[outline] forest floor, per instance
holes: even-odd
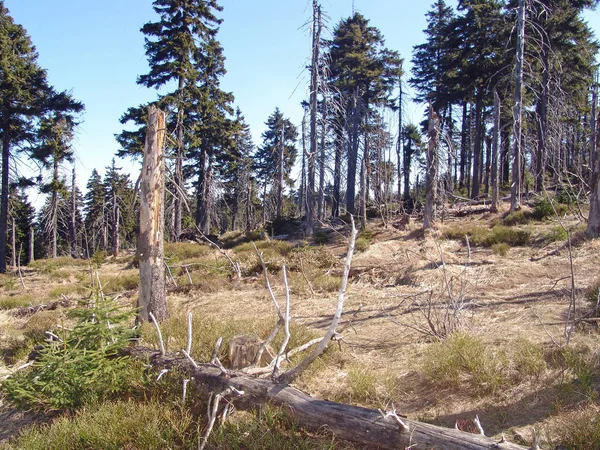
[[[596,417],[600,380],[597,321],[583,320],[571,329],[573,318],[583,317],[594,305],[586,297],[599,279],[600,241],[583,239],[584,224],[575,210],[560,219],[524,220],[522,225],[503,226],[503,215],[483,211],[445,220],[424,236],[418,223],[410,223],[404,230],[384,226],[379,218],[370,221],[354,257],[342,320],[338,328],[343,339],[334,347],[335,355],[296,383],[300,389],[320,398],[384,409],[394,406],[399,413],[414,419],[452,428],[457,421],[478,416],[487,435],[529,445],[533,426],[546,445],[561,443],[566,426],[591,411]],[[233,244],[242,237],[232,233],[222,238],[234,260],[241,262],[244,279],[237,283],[230,275],[226,258],[204,245],[187,243],[166,246],[177,287],[171,286],[168,296],[170,312],[179,318],[191,311],[204,320],[232,324],[231,335],[249,330],[264,338],[277,318],[252,248],[249,243]],[[62,258],[58,261],[40,261],[23,270],[23,285],[14,274],[0,277],[0,380],[25,362],[32,338],[64,320],[65,306],[17,317],[16,308],[82,297],[91,275],[87,262]],[[337,226],[336,230],[325,227],[316,235],[322,246],[300,240],[292,242],[270,241],[259,245],[269,266],[275,296],[285,298],[280,266],[285,263],[290,268],[291,314],[301,342],[307,336],[322,335],[333,315],[349,227]],[[137,275],[132,255],[106,259],[97,272],[106,293],[119,294],[120,301],[135,304]],[[0,442],[43,417],[13,409],[0,397]],[[166,329],[167,346],[179,350],[176,334]],[[528,237],[524,241],[505,236],[516,231]],[[151,336],[141,343],[156,343]]]

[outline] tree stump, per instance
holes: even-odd
[[[249,335],[239,335],[232,338],[229,343],[229,365],[231,369],[238,370],[251,365],[259,349],[263,342],[258,337]],[[274,353],[268,345],[257,364],[257,366],[262,367],[266,366],[274,359]]]

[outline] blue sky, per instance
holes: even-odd
[[[75,144],[80,186],[84,187],[93,168],[103,172],[118,148],[113,136],[123,129],[117,120],[127,108],[154,99],[157,92],[135,85],[136,77],[148,71],[143,45],[143,37],[139,30],[144,23],[156,19],[149,0],[4,0],[16,22],[24,26],[39,51],[39,64],[48,70],[49,81],[59,89],[72,90],[75,97],[86,104],[86,112]],[[222,79],[222,88],[235,94],[235,105],[239,106],[251,127],[255,143],[259,143],[266,119],[277,106],[295,123],[300,124],[302,114],[300,102],[307,97],[308,76],[305,69],[310,51],[310,32],[305,25],[311,18],[311,0],[220,0],[224,10],[220,15],[223,21],[218,37],[225,51],[227,75]],[[331,30],[341,19],[351,15],[353,6],[370,20],[371,24],[380,29],[386,40],[386,47],[400,51],[408,71],[413,46],[424,41],[422,30],[426,27],[425,13],[430,9],[432,0],[320,0]],[[595,31],[600,29],[600,12],[587,12],[586,17]],[[418,105],[408,104],[408,120],[417,121],[422,117]],[[134,173],[136,169],[133,164],[119,161],[118,165]]]

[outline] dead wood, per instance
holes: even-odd
[[[241,409],[254,409],[266,404],[284,408],[287,412],[300,426],[313,431],[321,430],[325,427],[331,430],[338,438],[384,449],[404,449],[409,447],[413,450],[435,448],[450,450],[524,450],[524,447],[506,442],[501,442],[487,437],[416,421],[401,417],[402,427],[395,418],[396,414],[387,414],[377,410],[317,399],[291,386],[264,379],[258,379],[238,372],[228,371],[225,375],[221,369],[210,364],[199,364],[195,367],[189,359],[172,354],[161,355],[160,351],[156,351],[139,347],[126,349],[129,355],[148,361],[157,372],[166,369],[178,368],[186,379],[194,378],[188,387],[189,391],[209,399],[210,394],[243,391],[243,395],[234,394],[230,400],[235,400],[235,407]]]
[[[17,317],[24,317],[35,314],[41,311],[55,310],[59,307],[69,307],[74,303],[70,300],[66,298],[64,299],[47,304],[43,304],[24,307],[21,307],[15,310],[12,314]]]

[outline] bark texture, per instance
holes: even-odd
[[[140,228],[137,246],[140,278],[138,304],[139,311],[138,316],[138,321],[149,321],[149,313],[153,313],[158,322],[167,318],[166,303],[164,257],[164,193],[165,189],[164,160],[165,113],[151,105],[148,114],[148,129],[146,137],[144,156],[142,171],[140,203]]]

